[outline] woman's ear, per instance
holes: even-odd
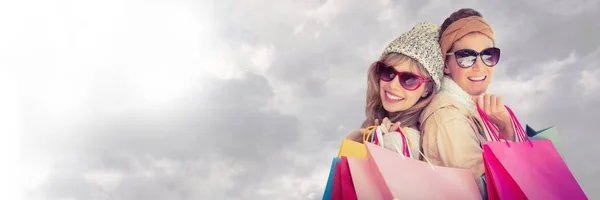
[[[422,98],[424,98],[428,96],[429,95],[429,91],[430,91],[429,87],[426,87],[422,95]]]
[[[450,71],[447,65],[444,65],[444,66],[443,70],[445,74],[450,74]]]
[[[425,98],[429,96],[430,95],[432,95],[435,89],[435,84],[431,83],[433,82],[428,82],[430,83],[427,83],[427,87],[424,88],[424,91],[422,95],[422,98]]]

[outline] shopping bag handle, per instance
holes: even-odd
[[[520,141],[528,141],[533,147],[533,143],[532,143],[530,138],[529,137],[526,133],[526,132],[514,113],[508,106],[505,106],[511,117],[511,121],[513,122],[513,126],[516,135]]]
[[[379,145],[380,142],[379,141],[380,139],[377,134],[383,132],[380,130],[382,130],[380,125],[378,126],[372,125],[374,126],[371,126],[367,127],[363,133],[363,143],[368,142],[373,143]]]
[[[378,126],[368,126],[370,127],[366,127],[364,132],[363,133],[363,143],[368,142],[369,142],[369,138],[373,135],[373,133]]]
[[[499,135],[505,140],[507,145],[510,146],[507,139],[504,136],[500,131],[498,127],[493,123],[481,108],[477,104],[477,109],[479,114],[481,117],[485,127],[489,134],[492,138],[492,141],[499,141],[501,140],[498,138],[498,134]],[[534,145],[526,134],[519,121],[514,113],[509,107],[505,105],[505,107],[509,113],[509,114],[511,118],[511,123],[513,126],[517,139],[521,141],[528,141],[532,147]]]
[[[401,152],[403,156],[403,158],[408,157],[408,158],[412,158],[412,156],[410,152],[410,148],[408,146],[410,145],[409,140],[404,133],[400,127],[396,130],[400,135],[402,140],[403,148],[401,149],[399,149],[397,143],[392,138],[391,143],[392,141],[393,145],[397,152]]]
[[[504,138],[502,139],[507,139],[501,134],[497,134],[500,132],[497,126],[490,121],[486,113],[480,108],[478,104],[476,104],[477,110],[483,122],[488,134],[489,134],[493,142],[494,141],[500,141],[500,140],[497,135],[500,135]]]
[[[401,136],[403,144],[403,152],[407,157],[412,158],[412,154],[410,150],[410,148],[411,144],[412,144],[410,140],[404,132],[399,126],[397,130],[397,131]]]
[[[381,125],[377,126],[370,126],[366,128],[365,129],[363,133],[363,143],[368,142],[378,145],[384,141],[380,141],[378,140],[383,140],[383,138],[378,138],[377,136],[378,132],[377,131],[381,132],[384,134],[388,134],[385,128],[381,128]],[[401,153],[404,156],[411,158],[412,156],[410,149],[412,146],[412,142],[402,130],[400,127],[397,130],[401,137],[403,146],[402,150],[398,149],[396,144],[395,143],[393,144],[396,149],[397,147],[397,152]]]
[[[412,147],[412,143],[409,137],[403,132],[401,128],[398,128],[397,132],[401,135],[403,139],[404,148],[405,149],[401,151],[408,153],[408,155],[404,156],[402,156],[403,160],[407,158],[405,157],[412,158],[412,155],[410,149]],[[431,170],[435,170],[434,166],[419,148],[419,153],[430,166],[433,169]],[[395,140],[391,140],[392,143],[397,152],[400,151],[397,144],[396,144]]]

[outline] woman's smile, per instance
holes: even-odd
[[[405,99],[406,98],[400,97],[399,96],[387,91],[385,91],[385,97],[386,101],[390,102],[391,103],[397,103]]]

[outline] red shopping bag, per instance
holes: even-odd
[[[339,162],[337,162],[335,167],[334,174],[334,178],[331,193],[330,200],[342,200],[342,189],[341,185],[342,181],[341,174],[341,161]]]
[[[409,158],[379,146],[368,143],[366,144],[368,156],[367,160],[369,168],[373,170],[372,175],[379,192],[384,199],[455,199],[459,200],[480,199],[482,198],[477,185],[470,171],[466,169],[462,169],[434,166],[425,162]]]
[[[483,155],[486,168],[486,178],[488,182],[488,193],[493,194],[497,194],[498,199],[542,199],[546,200],[557,199],[587,199],[585,194],[555,147],[550,140],[530,140],[510,108],[506,107],[511,115],[516,135],[524,142],[510,142],[508,141],[500,142],[498,137],[499,133],[498,129],[494,126],[484,113],[479,109],[486,128],[492,137],[493,141],[483,144]],[[491,194],[489,198],[495,198]]]
[[[348,163],[348,157],[342,156],[340,162],[336,163],[334,175],[333,185],[332,187],[330,199],[333,200],[355,200],[357,199],[354,187],[353,182]]]
[[[344,200],[357,200],[357,198],[354,185],[353,184],[353,179],[351,175],[351,172],[349,168],[348,157],[342,156],[344,157],[341,157],[340,167],[341,173],[341,182],[342,196]]]

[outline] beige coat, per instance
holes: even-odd
[[[484,172],[484,168],[482,154],[482,144],[487,141],[486,133],[483,128],[481,119],[478,115],[473,113],[473,108],[469,108],[465,103],[458,100],[457,97],[441,92],[435,96],[430,104],[422,113],[420,117],[422,138],[422,150],[427,159],[434,165],[449,167],[469,169],[472,173],[480,189],[482,188],[480,177]]]

